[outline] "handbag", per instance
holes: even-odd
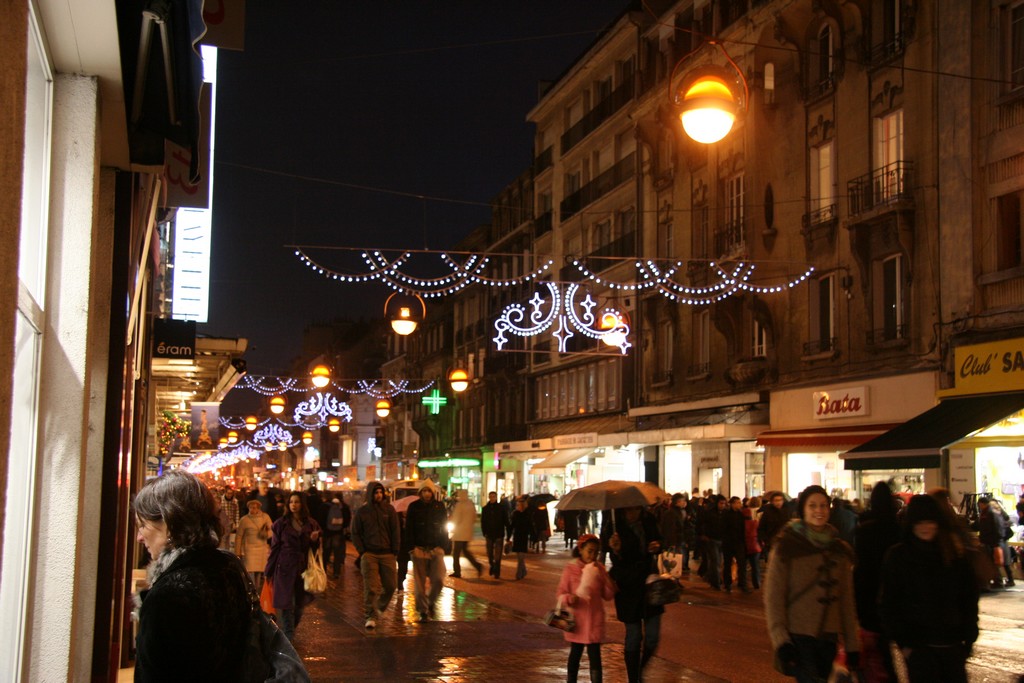
[[[307,569],[302,573],[305,591],[312,593],[322,593],[326,591],[327,587],[327,576],[323,565],[321,552],[319,548],[316,550],[310,549],[308,553]]]
[[[311,680],[299,656],[290,642],[274,622],[261,608],[261,597],[257,592],[251,578],[234,554],[223,551],[234,559],[234,563],[246,587],[250,603],[250,621],[239,669],[240,679],[249,683],[311,683]]]
[[[561,599],[559,599],[556,604],[555,608],[547,613],[544,618],[544,623],[549,626],[567,632],[572,632],[575,627],[575,620],[571,611],[563,608]]]
[[[273,605],[273,588],[272,581],[266,580],[263,585],[259,598],[260,606],[263,612],[272,615],[276,614],[276,611]]]
[[[681,601],[682,587],[676,578],[666,573],[655,572],[648,575],[645,584],[645,601],[651,606],[661,606]],[[660,555],[655,562],[656,567],[661,565]]]
[[[672,551],[665,551],[658,556],[658,566],[659,574],[668,575],[677,579],[682,577],[682,554]]]

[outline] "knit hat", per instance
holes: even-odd
[[[942,519],[942,512],[937,502],[933,497],[926,495],[914,495],[911,499],[904,513],[906,524],[910,526],[923,521],[931,521],[940,522]]]
[[[826,497],[827,504],[831,506],[831,501],[826,490],[819,485],[810,485],[803,490],[799,495],[798,500],[798,514],[800,519],[804,519],[804,508],[811,495],[820,494]]]
[[[598,537],[594,534],[589,533],[585,533],[578,538],[577,543],[577,547],[581,547],[585,544],[589,542],[597,542],[600,546],[600,541]]]

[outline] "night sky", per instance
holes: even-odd
[[[489,201],[531,164],[533,130],[524,117],[537,102],[539,81],[557,79],[628,5],[628,0],[514,0],[510,2],[360,2],[321,0],[298,3],[247,2],[245,52],[219,51],[212,269],[209,324],[199,326],[201,334],[249,339],[249,371],[256,374],[284,373],[299,350],[305,325],[341,317],[380,316],[388,290],[378,284],[346,285],[328,282],[300,264],[289,244],[405,249],[448,248],[475,227],[490,220]],[[357,254],[325,250],[310,253],[342,271],[356,265]]]

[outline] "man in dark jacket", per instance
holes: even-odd
[[[763,554],[767,563],[771,542],[783,527],[788,523],[792,516],[785,503],[785,498],[782,492],[776,491],[770,494],[769,503],[765,508],[759,520],[758,533],[758,538],[763,547]]]
[[[500,578],[501,561],[503,553],[503,548],[506,537],[510,539],[512,534],[506,507],[497,501],[497,493],[492,491],[488,495],[488,503],[482,508],[481,517],[481,529],[485,539],[489,564],[489,575],[495,578]]]
[[[367,485],[366,503],[358,509],[352,523],[351,535],[353,543],[360,555],[360,569],[363,579],[364,609],[366,617],[365,628],[374,629],[381,612],[387,607],[396,589],[397,579],[397,556],[400,545],[400,531],[397,512],[385,498],[383,484],[375,481]]]
[[[1005,584],[997,577],[993,582],[993,587],[1011,586],[1015,585],[1009,565],[1006,561],[1005,554],[1008,550],[1005,541],[1006,522],[1003,517],[1001,511],[994,510],[989,497],[983,496],[978,499],[979,518],[975,524],[981,544],[986,548],[989,556],[993,558],[998,547],[1004,554],[1004,567],[1007,579]]]
[[[727,505],[725,497],[721,495],[714,495],[709,498],[712,504],[705,508],[705,512],[700,519],[701,526],[698,530],[698,534],[704,542],[705,559],[707,563],[705,578],[715,590],[721,590],[722,566],[722,545],[725,533],[725,519],[724,515]]]
[[[862,515],[861,522],[855,529],[855,551],[854,584],[858,620],[861,627],[861,661],[865,680],[883,680],[883,675],[888,676],[888,680],[897,680],[892,661],[888,639],[883,632],[878,606],[878,599],[881,583],[883,561],[888,549],[900,542],[902,534],[897,518],[895,504],[891,489],[885,482],[877,482],[872,489],[869,509]]]
[[[745,519],[742,513],[743,506],[740,497],[732,496],[729,501],[729,507],[721,513],[723,533],[722,538],[722,576],[725,592],[731,592],[732,586],[732,568],[734,561],[737,567],[737,581],[739,586],[746,591],[746,567],[746,548]]]
[[[444,549],[447,539],[447,513],[443,503],[435,499],[433,489],[425,483],[419,490],[419,498],[408,506],[406,516],[406,528],[413,566],[416,607],[421,621],[425,621],[435,616],[437,599],[442,589],[445,574]],[[429,595],[426,591],[426,579],[430,580]]]
[[[324,563],[329,563],[333,561],[333,578],[338,579],[346,556],[346,538],[351,522],[351,511],[349,507],[343,500],[340,493],[333,497],[327,513],[325,530]]]

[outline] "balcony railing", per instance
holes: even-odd
[[[808,85],[805,89],[805,99],[810,100],[814,100],[834,91],[835,87],[835,78],[833,74],[828,75],[814,83]]]
[[[903,53],[905,47],[905,39],[903,33],[899,32],[880,43],[871,47],[868,53],[868,63],[872,66],[878,66]]]
[[[671,384],[673,379],[673,374],[671,370],[659,370],[654,372],[652,379],[652,384],[656,386],[662,386]]]
[[[633,152],[599,175],[574,193],[566,197],[560,204],[561,220],[566,220],[593,202],[609,193],[627,180],[635,175],[635,152]]]
[[[630,231],[630,232],[594,250],[587,255],[588,259],[636,257],[636,231]]]
[[[532,169],[535,176],[553,165],[553,146],[550,146],[533,159]]]
[[[714,236],[714,248],[718,257],[726,256],[742,248],[745,243],[745,218],[738,218],[730,221],[720,228],[716,229]]]
[[[851,216],[859,215],[876,207],[912,201],[912,191],[913,162],[901,160],[889,164],[848,182],[849,211]]]
[[[631,76],[596,105],[576,123],[567,130],[561,137],[561,153],[564,154],[629,102],[633,96],[634,82]]]
[[[906,324],[901,324],[873,330],[869,330],[866,335],[867,343],[870,346],[877,345],[888,342],[903,340],[907,339],[908,330]]]
[[[803,356],[811,356],[829,353],[837,348],[838,338],[832,337],[803,343]]]
[[[687,373],[687,377],[690,378],[704,377],[710,374],[710,362],[705,363],[701,363],[688,366]]]
[[[803,215],[803,231],[804,235],[812,240],[819,237],[826,236],[831,237],[837,221],[836,204],[829,204]]]

